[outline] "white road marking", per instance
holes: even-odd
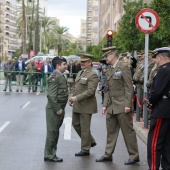
[[[31,102],[29,100],[26,104],[21,107],[23,109],[27,107]]]
[[[71,117],[68,117],[64,118],[65,129],[64,130],[64,139],[67,140],[71,140],[71,128],[72,118]]]
[[[10,123],[10,121],[8,121],[0,127],[0,134]]]
[[[39,95],[40,93],[41,92],[37,92],[36,95]]]

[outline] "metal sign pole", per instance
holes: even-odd
[[[146,98],[147,100],[148,97],[146,83],[147,85],[148,75],[148,57],[149,41],[149,34],[145,34],[145,59],[144,74],[144,98]],[[144,116],[143,114],[144,118],[144,128],[148,128],[148,113],[146,101],[143,106],[143,110]]]

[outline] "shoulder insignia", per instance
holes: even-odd
[[[51,77],[55,77],[57,74],[56,73],[52,73],[51,76]]]

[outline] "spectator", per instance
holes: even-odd
[[[11,58],[8,58],[8,60],[6,64],[4,64],[4,69],[5,83],[5,87],[3,91],[6,91],[7,87],[8,84],[9,86],[9,91],[12,91],[11,85],[12,79],[12,72],[10,71],[13,71],[14,67],[14,65],[11,60]]]
[[[81,70],[81,66],[79,61],[76,61],[75,64],[75,73],[77,73]]]
[[[69,73],[68,78],[69,85],[70,87],[70,92],[72,87],[73,87],[75,78],[76,77],[75,72],[76,74],[75,65],[73,64],[73,60],[70,60],[69,62],[68,69]],[[73,76],[73,74],[74,74],[74,75]]]
[[[23,61],[21,56],[20,55],[17,62],[16,60],[15,67],[15,71],[19,71],[16,73],[16,79],[17,87],[16,92],[19,92],[19,86],[20,88],[20,92],[22,92],[23,78],[24,77],[23,73],[25,70],[25,62]]]
[[[31,60],[27,67],[28,77],[29,84],[28,91],[29,93],[32,87],[32,92],[36,92],[35,86],[36,84],[36,73],[34,72],[37,72],[38,68],[35,64],[34,61],[34,59],[31,59]]]
[[[100,104],[103,104],[104,100],[104,93],[106,86],[105,80],[106,78],[106,73],[107,67],[108,66],[104,65],[103,64],[102,69],[99,75],[99,91],[101,91],[102,97],[102,103]]]
[[[47,81],[51,71],[51,67],[49,58],[48,57],[43,65],[42,65],[40,70],[43,76],[42,83],[42,88],[40,92],[43,92],[43,85],[45,87],[47,85]],[[47,90],[47,87],[46,88]]]
[[[36,76],[36,84],[35,91],[37,91],[38,82],[40,82],[40,86],[41,84],[41,80],[42,76],[41,71],[41,67],[43,64],[43,63],[40,58],[39,56],[37,59],[37,63],[36,61],[35,64],[37,67],[38,68]]]

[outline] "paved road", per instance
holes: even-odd
[[[71,139],[64,139],[65,129],[65,124],[61,127],[60,136],[57,155],[65,160],[63,163],[49,163],[43,161],[43,155],[46,132],[45,116],[46,96],[45,94],[33,93],[28,94],[26,88],[23,93],[7,92],[2,92],[3,87],[0,87],[0,170],[69,170],[129,170],[147,170],[146,155],[146,145],[138,137],[138,142],[139,146],[141,163],[131,166],[125,166],[124,163],[128,158],[128,156],[123,139],[120,132],[115,152],[113,156],[113,162],[101,163],[96,163],[95,159],[101,156],[104,152],[105,145],[106,139],[106,134],[105,117],[100,114],[95,114],[92,119],[92,124],[91,131],[97,142],[97,146],[91,149],[91,155],[88,157],[75,157],[74,154],[80,151],[80,139],[72,127],[71,132]],[[66,111],[66,117],[69,121],[69,116],[71,119],[71,109],[68,105]],[[99,94],[97,94],[99,110],[100,112],[101,106],[101,98]],[[70,124],[68,122],[67,126]]]

